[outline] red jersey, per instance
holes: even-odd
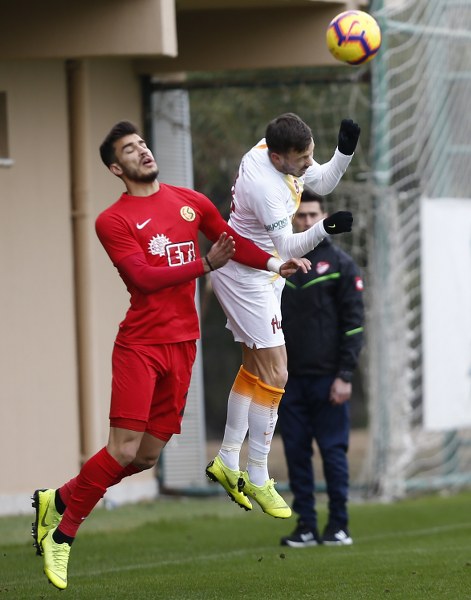
[[[267,261],[271,256],[232,230],[209,199],[202,194],[186,188],[175,187],[161,183],[159,191],[149,196],[133,196],[123,193],[119,200],[102,212],[96,220],[96,232],[110,258],[120,273],[130,295],[130,306],[119,328],[117,341],[138,344],[153,344],[172,343],[196,339],[200,336],[199,323],[194,299],[196,278],[204,274],[204,268],[198,245],[198,231],[202,232],[210,241],[215,242],[224,231],[233,236],[236,243],[234,260],[258,269],[266,269]],[[145,255],[145,267],[157,268],[152,273],[152,285],[138,286],[120,268],[120,263],[131,256],[140,258]]]

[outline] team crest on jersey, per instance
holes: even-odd
[[[180,213],[183,219],[189,222],[191,222],[195,220],[196,216],[194,209],[188,206],[185,206],[180,209]]]
[[[363,291],[364,287],[362,278],[358,276],[355,279],[355,286],[358,292],[359,291]]]
[[[171,242],[164,234],[159,234],[151,238],[149,242],[148,249],[151,255],[155,255],[164,256],[166,252],[166,246]]]
[[[325,273],[329,270],[331,264],[325,261],[319,261],[316,265],[316,272],[320,275],[324,274]]]

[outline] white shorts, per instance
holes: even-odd
[[[270,348],[284,345],[285,341],[281,325],[281,295],[285,282],[284,278],[275,276],[271,279],[265,276],[260,278],[255,275],[249,281],[247,277],[234,279],[225,274],[224,268],[210,273],[213,290],[227,317],[227,322],[226,326],[232,333],[236,342],[241,342],[250,348]],[[250,269],[255,274],[256,270]]]

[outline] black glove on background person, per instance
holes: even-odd
[[[354,153],[359,137],[361,131],[359,125],[350,119],[343,119],[340,126],[338,137],[338,149],[342,154],[351,155]]]
[[[323,220],[323,225],[326,232],[331,235],[338,234],[346,232],[350,232],[352,230],[353,216],[351,212],[347,211],[339,211],[335,213]]]

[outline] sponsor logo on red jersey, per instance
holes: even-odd
[[[157,255],[164,256],[166,251],[166,248],[170,241],[165,235],[161,234],[157,234],[150,239],[148,246],[149,253],[155,256]]]
[[[194,261],[196,257],[195,252],[194,241],[190,241],[188,242],[184,242],[173,244],[167,244],[166,250],[169,266],[179,266]]]

